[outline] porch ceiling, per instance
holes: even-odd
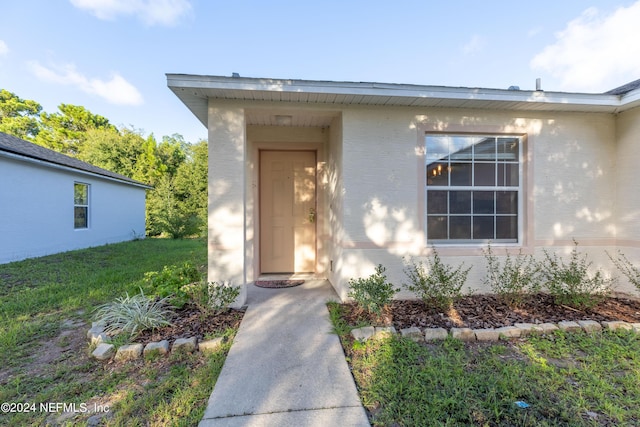
[[[206,127],[208,99],[247,101],[248,107],[266,103],[302,104],[306,106],[320,105],[326,107],[345,105],[394,106],[489,109],[497,110],[617,113],[640,105],[640,89],[619,95],[607,93],[603,94],[593,94],[453,87],[397,84],[290,80],[175,74],[167,74],[167,85]],[[294,110],[292,114],[261,110],[248,111],[247,120],[252,124],[279,125],[283,119],[275,116],[291,115],[290,125],[313,126],[328,126],[331,115],[306,113]]]

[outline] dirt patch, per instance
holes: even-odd
[[[579,310],[570,307],[555,305],[551,296],[547,294],[530,295],[517,309],[512,309],[501,301],[496,295],[479,294],[467,296],[455,303],[452,309],[445,313],[438,311],[418,300],[396,300],[391,303],[382,319],[376,320],[371,318],[353,303],[344,304],[344,318],[350,324],[354,325],[362,321],[374,324],[393,326],[398,330],[414,326],[422,328],[431,327],[441,327],[449,329],[453,327],[465,327],[476,329],[510,326],[516,323],[531,323],[536,324],[550,322],[586,320],[605,321],[617,320],[632,323],[640,322],[640,300],[630,297],[610,297],[591,309]]]

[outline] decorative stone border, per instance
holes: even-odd
[[[604,330],[631,330],[640,334],[640,323],[629,323],[621,321],[604,321],[600,323],[592,320],[581,320],[579,321],[561,321],[556,324],[552,323],[533,324],[527,323],[517,323],[512,326],[484,329],[452,328],[448,331],[444,328],[425,328],[411,327],[400,330],[400,335],[418,342],[427,342],[445,339],[449,336],[464,341],[497,341],[501,339],[507,339],[525,337],[529,335],[538,335],[549,334],[556,330],[571,332],[577,331],[594,332]],[[385,334],[397,334],[395,327],[379,327],[367,326],[350,331],[354,340],[363,341]]]
[[[176,339],[170,347],[169,342],[165,340],[149,343],[145,346],[139,343],[134,343],[120,346],[117,350],[114,345],[110,343],[110,339],[104,331],[104,325],[99,324],[94,322],[86,335],[90,345],[96,345],[95,349],[92,353],[92,357],[98,360],[105,361],[111,360],[112,358],[116,361],[127,361],[136,360],[152,354],[165,355],[169,353],[181,354],[192,353],[197,350],[204,354],[216,351],[223,344],[224,338],[220,337],[209,340],[198,342],[196,337],[182,338]]]

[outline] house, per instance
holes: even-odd
[[[492,89],[395,84],[292,80],[167,74],[168,86],[209,131],[209,279],[247,284],[268,273],[308,272],[328,279],[342,299],[348,295],[348,279],[369,276],[379,262],[386,267],[389,278],[396,284],[404,283],[403,257],[427,258],[435,246],[445,262],[473,265],[467,285],[482,292],[485,263],[481,250],[490,240],[495,253],[527,253],[543,257],[543,250],[569,252],[575,239],[597,267],[613,271],[605,252],[620,249],[631,261],[640,259],[640,194],[634,176],[640,161],[640,80],[602,94],[548,92],[540,90]],[[627,282],[622,290],[634,290]]]
[[[146,190],[152,188],[144,184],[4,133],[0,133],[0,263],[4,263],[71,250],[141,238],[145,236],[145,202]]]

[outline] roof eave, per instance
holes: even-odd
[[[441,101],[453,108],[485,108],[488,103],[492,103],[492,108],[515,108],[519,110],[552,111],[616,112],[626,108],[627,99],[631,99],[631,93],[622,97],[618,95],[532,91],[417,85],[353,82],[341,82],[273,79],[173,74],[167,74],[167,83],[169,87],[206,127],[207,120],[207,106],[209,98],[216,99],[251,101],[272,101],[276,92],[283,97],[297,99],[311,95],[329,95],[337,99],[350,99],[350,101],[334,101],[333,104],[359,105],[375,105],[371,100],[394,99],[388,105],[401,106],[419,105],[427,101],[435,104]],[[327,104],[325,102],[303,101],[307,103]]]

